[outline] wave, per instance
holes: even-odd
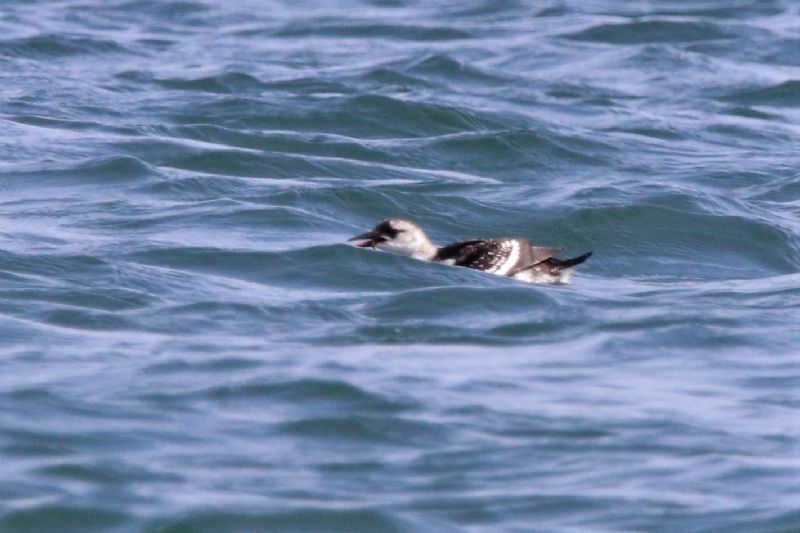
[[[748,105],[785,106],[795,107],[800,106],[800,80],[789,80],[778,84],[765,87],[739,90],[725,97],[726,100]]]
[[[0,40],[0,56],[21,57],[35,59],[57,58],[82,55],[91,56],[111,54],[131,53],[127,48],[115,41],[94,37],[75,35],[51,34],[42,34],[36,36],[12,39]]]
[[[634,21],[616,24],[600,24],[578,32],[565,35],[570,40],[617,44],[675,43],[704,41],[724,39],[733,39],[733,35],[715,24],[707,22],[678,22],[662,20],[654,20],[650,21]]]

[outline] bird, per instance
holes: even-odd
[[[433,244],[425,232],[418,225],[406,219],[387,218],[378,223],[372,230],[353,237],[348,241],[359,241],[355,245],[361,248],[370,248],[388,251],[425,261],[469,268],[530,283],[568,284],[571,280],[572,269],[587,260],[593,253],[589,252],[570,259],[559,259],[554,257],[562,248],[533,246],[526,237],[509,237],[460,241],[440,247]]]

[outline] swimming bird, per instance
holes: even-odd
[[[457,242],[441,247],[434,245],[422,229],[410,221],[402,219],[384,219],[371,230],[348,240],[359,241],[356,246],[384,250],[412,257],[420,260],[465,267],[496,275],[511,277],[518,280],[531,283],[569,283],[572,269],[592,256],[592,251],[570,259],[558,259],[553,256],[562,248],[533,246],[527,238],[515,237],[470,240]]]

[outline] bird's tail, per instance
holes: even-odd
[[[579,256],[569,259],[562,260],[554,258],[550,258],[545,261],[553,270],[560,271],[569,268],[573,267],[582,263],[588,259],[592,254],[592,252],[588,252]]]
[[[550,275],[558,275],[558,273],[569,268],[573,267],[582,263],[592,255],[592,252],[588,252],[580,256],[569,259],[562,260],[551,257],[544,260],[515,270],[508,274],[507,275],[511,277],[530,269],[536,269]]]

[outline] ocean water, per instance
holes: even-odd
[[[106,533],[577,531],[795,532],[800,526],[800,4],[791,0],[562,0],[332,1],[2,0],[0,12],[0,532]],[[595,251],[568,286],[540,286],[354,247],[345,241],[388,216],[413,218],[439,241],[521,234],[538,244],[563,246],[565,257]]]

